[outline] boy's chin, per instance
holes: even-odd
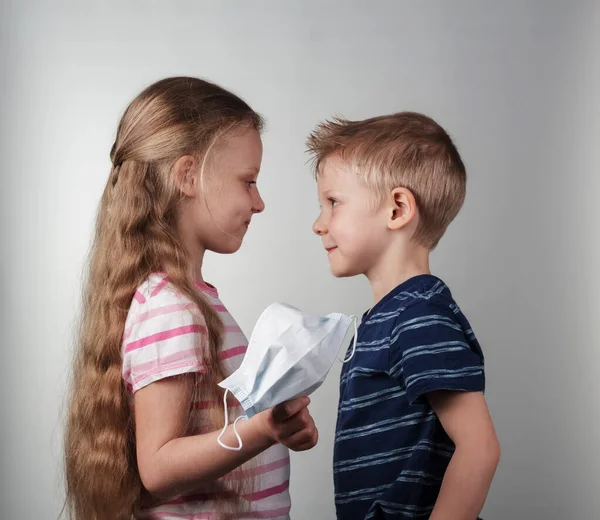
[[[337,278],[343,278],[356,276],[362,274],[359,269],[352,269],[351,266],[344,266],[334,265],[330,264],[330,269],[333,276]]]

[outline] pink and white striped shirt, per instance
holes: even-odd
[[[197,306],[173,287],[163,274],[153,274],[137,290],[131,305],[126,322],[123,343],[123,377],[132,394],[144,387],[161,379],[185,373],[197,373],[197,390],[191,412],[191,433],[205,433],[211,430],[207,411],[216,405],[209,401],[202,377],[206,370],[203,360],[208,343],[204,321]],[[214,493],[219,486],[227,486],[227,481],[233,478],[253,478],[252,494],[242,496],[248,503],[250,512],[242,514],[241,519],[288,519],[290,510],[289,481],[290,470],[288,449],[281,445],[275,445],[245,464],[240,471],[227,475],[214,485],[198,490],[196,494],[156,504],[144,509],[138,518],[169,520],[219,520]],[[240,365],[247,348],[247,341],[242,331],[219,299],[217,289],[207,284],[197,284],[198,288],[218,312],[225,325],[225,334],[220,356],[227,374],[232,373]],[[244,412],[237,403],[230,413],[234,418]],[[215,442],[215,450],[222,449]]]

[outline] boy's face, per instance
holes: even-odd
[[[375,204],[375,193],[364,184],[343,159],[336,155],[332,155],[325,160],[317,179],[319,201],[321,206],[321,213],[313,225],[313,231],[321,237],[327,253],[332,273],[337,277],[347,277],[367,273],[376,266],[382,255],[389,239],[386,213],[381,204]]]

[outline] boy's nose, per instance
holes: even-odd
[[[324,223],[321,214],[315,221],[313,224],[312,229],[314,233],[320,236],[326,234],[327,230],[327,229]]]

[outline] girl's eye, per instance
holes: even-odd
[[[252,185],[256,185],[256,181],[245,181],[249,189],[250,188],[252,187]]]

